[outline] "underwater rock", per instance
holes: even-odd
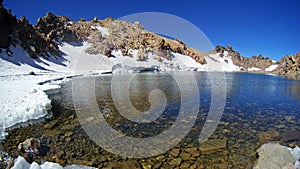
[[[265,143],[271,141],[276,141],[278,138],[279,134],[280,133],[274,130],[269,130],[271,131],[263,132],[259,133],[258,136],[261,143]]]
[[[202,153],[210,153],[218,150],[224,148],[226,148],[227,142],[227,140],[225,139],[215,139],[211,140],[208,140],[201,144],[199,148]]]
[[[300,132],[296,130],[290,130],[286,132],[281,135],[281,140],[286,142],[287,141],[292,141],[300,139]]]

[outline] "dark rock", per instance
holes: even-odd
[[[32,70],[30,73],[29,71],[29,75],[36,75]]]
[[[282,134],[281,135],[281,140],[285,142],[290,141],[300,140],[300,131],[296,130],[290,130]]]

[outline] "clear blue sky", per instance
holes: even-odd
[[[58,15],[64,15],[76,21],[80,18],[85,18],[90,21],[95,15],[100,19],[108,17],[118,18],[127,15],[140,12],[162,12],[172,14],[187,20],[194,24],[204,32],[214,45],[231,45],[243,55],[247,57],[261,54],[276,60],[287,54],[294,54],[300,50],[300,0],[203,0],[189,0],[187,1],[179,0],[87,0],[81,1],[67,0],[4,0],[4,6],[12,10],[13,14],[16,14],[18,18],[24,15],[30,22],[35,24],[38,17],[44,16],[46,12],[50,11]]]

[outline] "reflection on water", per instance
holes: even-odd
[[[96,145],[85,135],[75,119],[69,117],[73,112],[72,107],[72,82],[67,82],[61,89],[62,93],[56,93],[50,97],[55,98],[59,95],[63,98],[61,105],[67,110],[58,110],[58,118],[40,125],[47,126],[55,122],[58,127],[69,125],[66,121],[74,120],[74,127],[70,126],[67,130],[74,132],[66,144],[66,138],[56,140],[56,144],[47,140],[52,149],[60,149],[68,153],[61,157],[71,164],[73,159],[82,158],[89,161],[94,158],[92,165],[99,168],[112,167],[123,168],[127,166],[139,168],[251,168],[256,160],[256,150],[265,142],[273,141],[290,146],[300,145],[300,82],[275,76],[247,73],[226,73],[227,91],[226,103],[222,117],[217,128],[206,143],[198,144],[198,138],[208,114],[211,102],[211,87],[209,75],[203,72],[193,72],[198,84],[200,96],[200,106],[196,121],[190,133],[174,148],[162,155],[145,159],[129,159],[116,156],[102,149],[94,151]],[[174,123],[178,114],[181,99],[179,87],[171,76],[166,73],[143,73],[135,76],[130,85],[129,89],[125,87],[121,90],[129,90],[131,102],[139,111],[147,111],[151,106],[148,98],[151,91],[158,88],[166,94],[167,102],[164,113],[151,123],[137,123],[124,118],[117,110],[111,96],[111,76],[91,77],[79,78],[80,82],[95,77],[96,100],[102,113],[106,120],[114,129],[131,137],[144,138],[155,136],[169,129]],[[44,138],[50,139],[57,136],[52,133],[67,132],[54,128],[49,128],[40,127],[39,133],[44,133]],[[33,130],[29,127],[12,131],[7,139],[7,151],[12,151],[8,144],[16,144],[14,138],[22,131]],[[56,151],[49,153],[46,159],[51,161],[53,155]],[[39,137],[34,133],[26,133],[27,137]],[[79,150],[79,154],[71,148],[74,143]],[[184,77],[185,72],[175,72]],[[184,85],[191,85],[188,81]],[[189,96],[193,97],[192,91]]]

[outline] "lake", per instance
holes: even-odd
[[[257,157],[255,151],[265,142],[278,142],[283,145],[290,146],[300,145],[300,81],[292,80],[277,76],[249,73],[223,73],[187,72],[174,72],[172,73],[139,73],[134,76],[127,74],[78,77],[63,84],[61,89],[47,91],[53,106],[53,117],[41,123],[9,131],[9,135],[6,139],[3,148],[13,156],[17,155],[16,146],[20,141],[30,137],[40,138],[42,143],[47,146],[43,155],[34,157],[38,161],[44,160],[57,162],[63,165],[72,164],[80,164],[103,168],[115,167],[126,168],[252,168]],[[207,140],[198,141],[200,136],[206,136]]]

